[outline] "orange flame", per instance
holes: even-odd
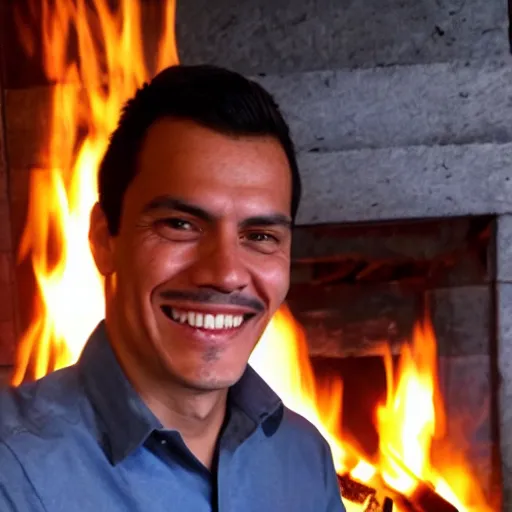
[[[281,397],[286,405],[311,421],[329,442],[337,471],[341,474],[349,473],[353,479],[377,487],[385,487],[393,493],[401,494],[413,500],[420,483],[430,488],[462,512],[491,512],[491,507],[487,504],[478,484],[466,467],[445,466],[441,469],[433,466],[430,458],[432,439],[443,436],[445,424],[444,407],[438,387],[436,341],[430,321],[425,320],[416,324],[410,346],[405,346],[400,357],[395,387],[393,366],[389,350],[384,357],[388,385],[386,402],[376,409],[376,424],[380,440],[378,461],[373,464],[362,456],[343,437],[341,427],[341,403],[342,382],[336,378],[327,389],[319,389],[316,385],[308,356],[305,334],[284,306],[273,319],[251,357],[251,363],[258,372]],[[356,504],[345,501],[348,511],[366,511],[366,504]],[[395,505],[394,511],[401,508]]]
[[[50,136],[45,148],[44,160],[49,162],[49,170],[33,169],[30,177],[29,208],[19,254],[20,261],[30,256],[38,288],[33,321],[19,343],[16,366],[12,381],[15,386],[28,377],[37,378],[77,360],[91,329],[104,315],[103,284],[94,264],[88,244],[89,213],[97,197],[96,173],[110,134],[115,128],[121,107],[150,76],[144,57],[140,7],[138,1],[122,0],[116,13],[111,11],[106,0],[96,0],[92,10],[86,0],[50,2],[43,1],[41,16],[46,75],[54,85]],[[175,40],[175,0],[167,0],[156,65],[156,71],[178,62]],[[68,61],[68,46],[74,33],[81,62]],[[30,34],[20,25],[27,50],[32,47]],[[77,308],[77,297],[81,305]]]
[[[90,332],[104,314],[103,283],[95,267],[88,245],[89,212],[96,198],[96,171],[123,104],[150,75],[144,56],[140,6],[135,0],[121,0],[119,9],[114,13],[109,9],[107,0],[95,0],[93,10],[85,0],[55,0],[51,9],[45,0],[42,4],[42,26],[46,73],[54,85],[50,137],[45,147],[44,161],[49,162],[49,170],[32,169],[29,210],[20,248],[20,259],[31,258],[38,287],[33,321],[19,344],[13,384],[18,385],[26,378],[37,378],[76,361]],[[313,375],[304,334],[284,306],[275,316],[251,357],[251,363],[291,408],[314,423],[330,444],[337,472],[377,487],[391,489],[409,497],[413,496],[420,482],[426,482],[462,512],[491,511],[465,468],[434,468],[430,460],[431,440],[444,431],[443,406],[437,386],[435,338],[429,322],[416,325],[411,346],[402,352],[396,386],[390,354],[385,355],[388,383],[388,399],[375,412],[380,441],[379,461],[368,461],[343,438],[341,427],[342,379],[333,379],[327,387],[320,387]],[[175,1],[167,0],[155,71],[178,62],[174,33]],[[68,61],[69,38],[75,34],[81,62]],[[364,511],[366,506],[346,501],[347,512]],[[21,31],[28,51],[35,46],[27,31]],[[83,306],[76,308],[76,296]]]

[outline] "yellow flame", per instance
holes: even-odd
[[[42,1],[41,16],[46,75],[54,83],[50,136],[44,147],[43,160],[49,162],[49,170],[33,169],[31,174],[27,220],[20,247],[19,259],[31,258],[38,289],[33,320],[18,346],[16,368],[12,381],[16,386],[26,378],[39,378],[47,373],[76,361],[93,326],[104,316],[103,284],[93,262],[88,243],[89,213],[97,197],[96,178],[98,166],[107,145],[110,133],[115,129],[121,107],[150,76],[144,57],[140,7],[137,1],[123,0],[116,12],[111,11],[106,0],[95,0],[93,10],[85,0],[57,0],[53,2]],[[165,5],[162,31],[156,63],[156,71],[178,62],[174,31],[175,17],[175,1],[168,0]],[[76,33],[80,62],[68,60],[69,39]],[[29,41],[26,32],[23,39]]]
[[[407,495],[412,495],[418,479],[411,475],[419,477],[430,476],[429,454],[436,427],[436,422],[441,416],[442,406],[435,407],[435,399],[437,386],[436,365],[436,343],[432,330],[424,330],[418,322],[414,330],[412,347],[404,346],[400,363],[400,378],[395,391],[392,387],[392,370],[390,366],[390,356],[386,357],[388,381],[388,396],[386,406],[380,406],[377,411],[377,419],[381,450],[381,461],[384,480],[392,487]],[[397,459],[404,464],[408,471],[401,471],[401,467],[390,454],[394,454]]]

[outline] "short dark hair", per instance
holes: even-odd
[[[99,167],[98,184],[100,205],[106,217],[110,234],[115,236],[119,230],[123,200],[126,190],[137,172],[137,158],[147,130],[157,120],[164,117],[172,117],[191,120],[203,126],[224,134],[239,136],[273,136],[279,141],[285,152],[290,166],[292,179],[291,216],[295,221],[301,193],[301,183],[294,147],[288,126],[272,96],[260,85],[235,72],[214,66],[204,65],[189,66],[179,65],[167,68],[159,73],[148,83],[144,84],[124,106],[116,130],[112,133],[108,147]]]

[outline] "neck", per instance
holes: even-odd
[[[146,382],[136,388],[141,397],[165,428],[179,431],[185,443],[190,450],[207,468],[211,469],[218,438],[226,415],[227,399],[227,390],[200,392],[183,388],[172,384],[155,386]]]

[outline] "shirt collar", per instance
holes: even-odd
[[[83,380],[86,392],[101,426],[100,430],[103,436],[102,442],[113,464],[120,462],[146,441],[153,431],[162,429],[161,423],[145,404],[128,380],[115,355],[109,342],[104,321],[101,321],[92,334],[83,351],[78,364]],[[229,407],[233,405],[244,412],[247,417],[253,422],[255,427],[262,425],[265,435],[270,436],[275,432],[280,424],[283,412],[283,405],[280,399],[259,375],[248,365],[241,378],[229,391]]]
[[[282,402],[278,396],[270,387],[257,373],[252,367],[248,365],[240,380],[230,389],[230,403],[237,406],[257,425],[262,424],[268,419],[279,413],[283,406]]]
[[[88,397],[91,402],[100,425],[101,440],[113,464],[117,464],[144,442],[153,430],[161,428],[161,424],[142,400],[125,375],[109,343],[104,321],[102,321],[92,333],[83,351],[78,363]]]

